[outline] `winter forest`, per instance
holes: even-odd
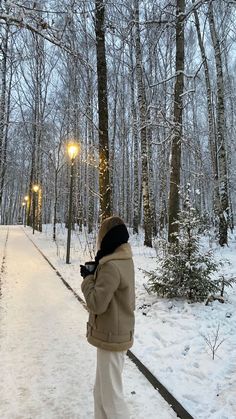
[[[28,225],[32,225],[33,209],[35,204],[35,227],[41,232],[42,224],[53,223],[55,240],[57,223],[67,223],[69,190],[72,164],[74,178],[72,214],[73,225],[87,226],[90,233],[102,219],[112,214],[119,214],[135,233],[144,228],[144,245],[152,247],[155,237],[167,238],[169,242],[178,242],[179,219],[187,191],[189,201],[204,224],[214,229],[215,239],[221,246],[228,245],[228,232],[233,230],[236,204],[235,191],[236,176],[235,165],[235,104],[236,34],[235,29],[236,1],[225,0],[129,1],[113,2],[100,0],[92,1],[74,1],[1,1],[0,20],[1,49],[0,132],[0,224],[13,224],[25,217]],[[78,144],[79,152],[73,163],[69,159],[66,147],[71,141]],[[37,194],[31,189],[35,184],[39,185]],[[25,195],[28,201],[22,203]]]
[[[80,263],[95,257],[97,232],[103,220],[112,215],[121,216],[128,228],[135,270],[136,309],[133,353],[196,419],[236,419],[236,353],[236,243],[235,226],[236,198],[236,0],[0,0],[0,327],[0,376],[5,378],[0,390],[0,416],[5,419],[29,417],[39,419],[92,418],[92,388],[95,355],[85,339],[87,317],[81,292]],[[150,418],[171,419],[176,417],[172,401],[166,406],[155,388],[150,390],[142,374],[126,361],[125,390],[132,419]]]

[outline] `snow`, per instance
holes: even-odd
[[[1,271],[1,281],[2,295],[0,301],[0,419],[93,419],[93,387],[95,372],[96,349],[87,343],[85,336],[85,330],[88,313],[62,282],[25,234],[22,227],[13,226],[9,228],[9,237],[6,250],[6,260],[5,269]],[[127,357],[125,368],[124,379],[125,394],[129,405],[132,419],[140,419],[145,417],[156,418],[157,412],[160,419],[171,419],[177,417],[172,410],[141,374]],[[64,272],[80,287],[81,278],[78,274],[78,263],[65,266],[60,259],[58,266],[64,266]],[[46,235],[39,236],[36,232],[34,240],[39,242],[46,255],[48,249],[54,252],[53,262],[57,260],[55,245],[50,243]],[[2,260],[8,227],[0,227],[0,256]],[[27,234],[32,237],[31,229],[27,229]]]
[[[4,291],[0,307],[14,307],[14,311],[4,315],[3,328],[7,334],[10,345],[4,343],[6,337],[2,336],[4,351],[3,376],[8,378],[0,385],[8,415],[0,415],[3,419],[34,418],[92,418],[92,392],[95,363],[94,349],[84,339],[87,313],[63,285],[55,274],[33,248],[23,231],[35,242],[77,293],[82,297],[80,286],[79,264],[91,259],[94,247],[94,234],[90,236],[78,231],[72,233],[71,262],[70,266],[65,264],[66,235],[63,227],[58,226],[58,236],[56,245],[52,240],[52,226],[44,226],[44,233],[35,232],[34,237],[30,228],[10,227],[9,247],[12,251],[12,257],[7,252],[7,280],[3,279]],[[156,251],[143,246],[143,236],[130,236],[136,270],[136,322],[135,341],[132,351],[184,406],[195,419],[236,419],[236,287],[226,288],[226,300],[224,304],[215,301],[206,306],[202,303],[190,304],[183,300],[162,299],[148,293],[145,287],[147,281],[141,269],[154,269],[156,265]],[[166,406],[155,391],[145,381],[132,363],[127,359],[124,378],[125,392],[133,418],[145,418],[156,419],[176,417]],[[227,258],[232,264],[224,266],[224,275],[236,275],[236,239],[232,236],[229,247],[222,250],[217,249],[217,259]],[[224,340],[217,350],[214,361],[210,349],[206,342],[206,338],[213,341],[219,324],[219,341]],[[29,409],[36,408],[39,416],[30,416]],[[12,415],[14,407],[24,412],[17,416]],[[2,247],[5,240],[2,227],[0,237]],[[23,395],[26,387],[28,392],[30,383],[31,396]],[[37,271],[34,282],[32,282],[32,270]],[[63,416],[61,410],[62,406],[68,414]],[[21,361],[22,367],[15,365],[17,360]],[[13,364],[15,372],[9,377]],[[26,256],[33,260],[26,263]],[[40,360],[40,369],[37,360],[37,355]],[[35,325],[38,330],[30,330]],[[27,333],[30,337],[24,342]],[[25,313],[22,317],[16,313]],[[35,322],[28,321],[35,317]],[[18,328],[17,336],[13,333]]]
[[[133,251],[136,270],[136,294],[137,298],[135,343],[132,349],[135,354],[172,393],[194,417],[200,419],[204,418],[231,419],[236,418],[236,321],[236,288],[227,288],[227,300],[224,305],[216,301],[206,307],[203,303],[188,304],[186,301],[161,299],[148,294],[144,286],[147,281],[141,269],[152,270],[156,265],[156,251],[143,246],[143,238],[141,234],[137,237],[131,236],[131,243]],[[63,227],[58,227],[58,240],[57,247],[51,240],[52,235],[51,228],[47,226],[43,235],[36,234],[35,241],[46,252],[50,259],[74,289],[80,294],[80,281],[78,277],[79,264],[90,258],[89,251],[94,248],[94,234],[90,237],[75,230],[72,239],[72,263],[69,267],[65,265],[65,244],[66,238]],[[228,276],[232,275],[236,276],[236,239],[232,236],[230,247],[222,250],[217,250],[217,260],[225,258],[231,262],[231,266],[226,264],[223,270],[224,275]],[[214,336],[217,328],[220,323],[220,340],[225,339],[216,353],[216,359],[212,361],[212,355],[204,339],[209,333]],[[206,250],[213,244],[205,242]],[[59,257],[54,255],[56,246]],[[32,236],[30,229],[28,233]]]
[[[236,288],[227,289],[228,296],[225,305],[215,301],[209,306],[199,303],[190,304],[182,300],[167,300],[148,295],[142,284],[146,281],[138,269],[136,278],[137,286],[137,304],[136,327],[136,337],[133,351],[160,380],[195,418],[203,418],[232,419],[236,417]],[[233,265],[225,267],[227,274],[236,276],[236,244],[234,240],[229,248],[222,250],[218,256],[219,259],[226,258],[230,260]],[[220,326],[219,336],[220,340],[225,339],[216,353],[216,359],[212,361],[212,354],[203,337],[209,334],[214,337],[219,324]],[[140,268],[155,267],[155,262],[151,257],[155,253],[149,250],[149,263],[147,255],[140,256],[140,248],[133,247],[136,263]]]

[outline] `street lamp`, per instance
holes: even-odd
[[[72,208],[73,190],[74,164],[75,159],[79,152],[79,148],[78,144],[73,143],[69,143],[67,147],[67,151],[71,162],[70,185],[69,198],[69,205],[68,222],[67,243],[66,263],[69,264],[70,262],[70,253],[71,235],[72,215]]]
[[[27,194],[24,198],[25,206],[25,216],[24,227],[26,227],[28,215],[29,209],[29,197]]]
[[[33,235],[35,231],[35,217],[36,201],[36,194],[38,193],[39,189],[39,185],[35,184],[32,188],[33,192]]]

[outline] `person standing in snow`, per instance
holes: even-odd
[[[81,274],[84,279],[81,286],[89,311],[89,319],[87,325],[87,341],[97,348],[97,366],[94,390],[94,407],[95,419],[129,419],[129,412],[123,395],[122,376],[126,351],[133,345],[135,297],[134,270],[131,248],[128,242],[129,236],[128,231],[122,219],[115,215],[104,220],[99,230],[97,242],[98,251],[95,260],[95,270],[93,274],[87,270],[85,266],[81,264]]]

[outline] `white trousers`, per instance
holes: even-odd
[[[94,389],[94,409],[95,419],[129,419],[129,412],[123,395],[122,374],[126,352],[116,352],[103,350],[98,348],[97,351],[97,364],[96,377]]]

